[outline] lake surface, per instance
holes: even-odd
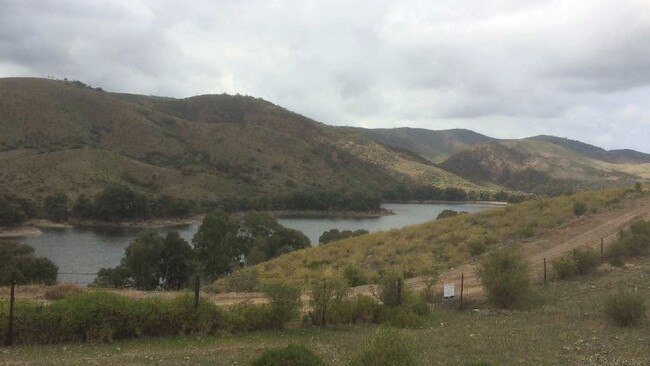
[[[87,284],[94,280],[96,272],[103,267],[113,267],[120,263],[125,248],[142,229],[112,228],[73,228],[69,229],[44,229],[41,236],[21,238],[18,240],[33,247],[37,255],[47,257],[59,266],[59,281]],[[484,204],[460,203],[458,204],[382,204],[383,208],[393,211],[396,214],[374,218],[353,219],[349,218],[286,218],[277,220],[284,226],[302,231],[311,241],[313,245],[317,245],[319,236],[325,231],[332,229],[347,230],[365,229],[371,231],[388,230],[424,222],[436,218],[439,213],[446,209],[473,212],[494,206]],[[155,229],[163,234],[176,230],[184,239],[189,241],[197,230],[198,224]]]

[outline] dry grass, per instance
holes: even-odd
[[[348,265],[358,266],[371,276],[388,269],[396,269],[414,276],[442,270],[456,266],[471,258],[469,247],[471,243],[478,241],[488,248],[536,240],[550,230],[558,228],[575,218],[573,211],[573,202],[584,201],[591,212],[604,209],[623,199],[637,197],[621,189],[580,193],[575,195],[531,201],[505,207],[490,209],[480,212],[425,223],[391,231],[373,233],[293,252],[256,266],[262,278],[298,280],[308,278],[320,278],[325,275],[342,271]]]

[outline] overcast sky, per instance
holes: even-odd
[[[508,138],[547,134],[578,139],[608,148],[632,148],[650,153],[650,0],[509,1],[447,0],[425,1],[246,1],[160,1],[92,1],[0,0],[0,76],[32,76],[76,79],[114,91],[181,97],[210,93],[240,93],[263,98],[327,124],[372,127],[468,128],[491,136]]]

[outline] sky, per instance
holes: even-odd
[[[423,1],[196,0],[192,1],[146,0],[75,0],[0,0],[0,77],[27,76],[75,79],[111,91],[179,97],[216,93],[236,93],[260,97],[321,122],[333,125],[392,128],[405,126],[433,129],[466,128],[498,138],[516,138],[544,134],[576,139],[607,148],[630,148],[650,153],[650,0],[506,1],[447,0]]]

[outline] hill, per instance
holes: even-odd
[[[591,212],[603,212],[626,200],[629,206],[636,207],[635,203],[641,203],[647,212],[647,198],[639,194],[631,194],[622,189],[583,192],[572,195],[530,201],[432,221],[395,230],[367,234],[292,252],[255,266],[262,278],[318,279],[326,274],[341,273],[348,267],[355,267],[371,278],[386,270],[397,270],[413,277],[454,267],[471,260],[491,248],[519,244],[546,237],[555,230],[576,219],[573,208],[575,202],[584,202]]]
[[[111,93],[88,87],[84,83],[28,78],[0,79],[0,160],[3,168],[0,174],[0,190],[26,197],[39,197],[58,191],[79,194],[94,194],[109,185],[120,185],[151,193],[162,193],[189,199],[221,198],[227,196],[259,196],[280,195],[299,190],[359,190],[381,193],[385,188],[399,184],[448,186],[480,189],[477,185],[434,166],[413,158],[412,154],[395,152],[367,138],[319,123],[258,98],[236,95],[206,95],[182,99]]]
[[[628,165],[610,163],[590,157],[560,145],[536,139],[524,139],[522,140],[506,140],[485,144],[476,145],[445,160],[440,166],[445,169],[479,184],[493,183],[512,189],[541,194],[556,194],[568,191],[603,188],[624,185],[632,185],[640,176],[626,172]]]
[[[264,207],[269,200],[284,202],[289,195],[302,195],[300,199],[314,201],[306,192],[324,192],[331,197],[360,193],[394,200],[468,198],[490,199],[498,191],[550,194],[571,190],[630,185],[633,181],[650,176],[648,155],[628,150],[609,151],[578,142],[546,136],[520,140],[499,140],[466,130],[434,131],[408,128],[386,129],[366,129],[327,126],[259,98],[237,95],[204,95],[180,99],[108,92],[77,82],[30,78],[6,78],[0,80],[0,192],[40,201],[47,194],[66,192],[74,199],[79,194],[93,195],[110,186],[123,186],[148,195],[162,194],[198,201],[239,200],[241,208]],[[471,192],[469,197],[452,190],[458,188]]]
[[[476,144],[497,141],[496,139],[476,133],[472,131],[462,129],[440,130],[437,131],[417,128],[394,128],[392,129],[355,129],[358,133],[366,136],[383,145],[402,150],[411,151],[425,158],[434,163],[441,162],[450,156],[462,151]]]

